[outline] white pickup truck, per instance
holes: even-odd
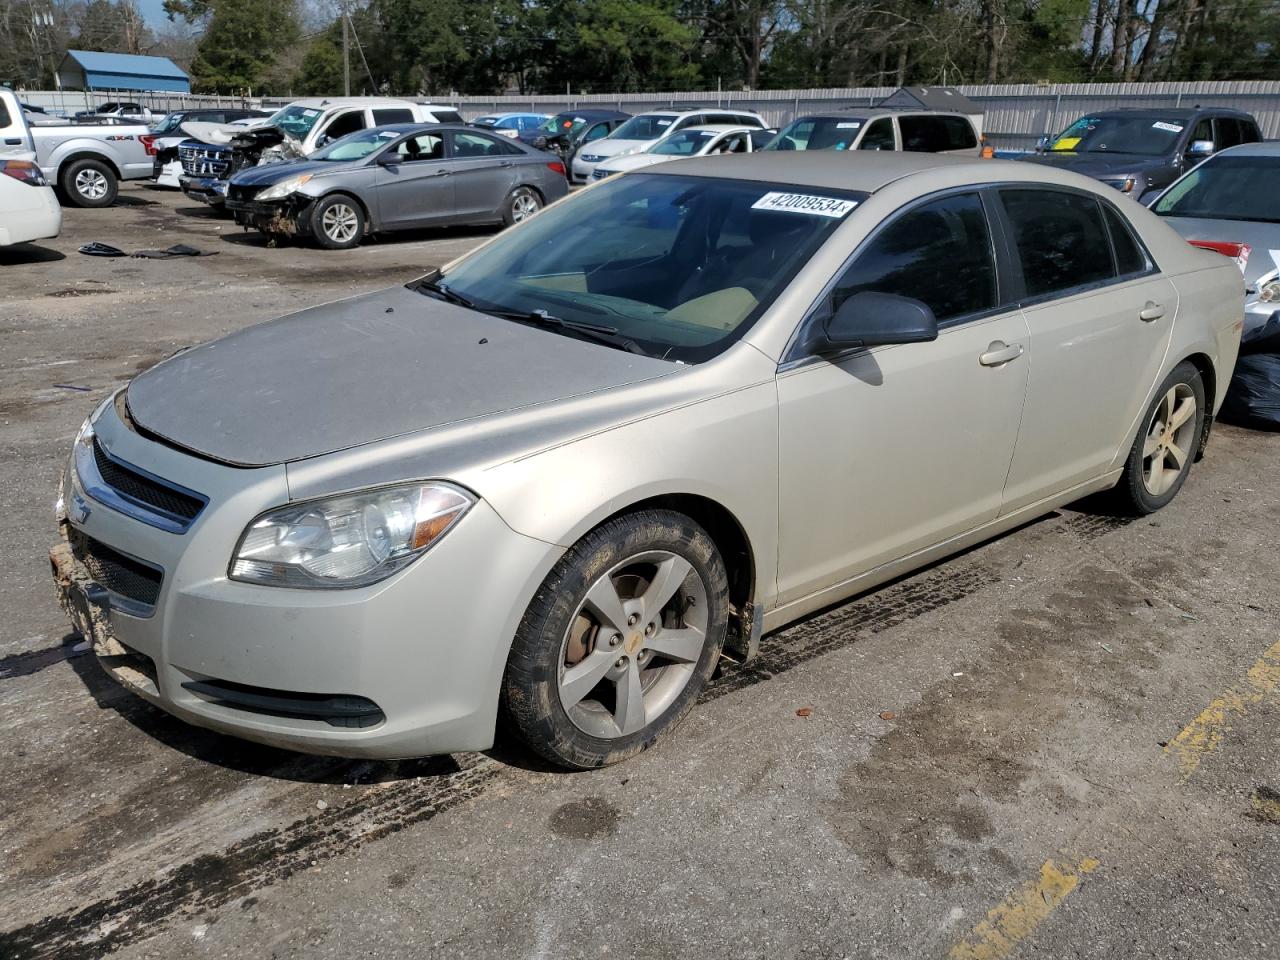
[[[83,207],[106,207],[115,202],[119,181],[149,177],[153,169],[152,147],[147,127],[141,124],[60,124],[28,126],[17,98],[11,90],[0,86],[0,158],[24,155],[33,152],[45,178],[57,186],[63,203]]]

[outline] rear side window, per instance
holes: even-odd
[[[833,295],[832,312],[852,294],[871,291],[911,297],[925,302],[933,311],[939,323],[992,309],[997,305],[996,270],[989,226],[980,197],[973,192],[943,197],[913,208],[888,225],[860,252],[840,280]]]
[[[1147,256],[1135,237],[1130,227],[1117,212],[1103,203],[1102,208],[1115,256],[1117,274],[1122,277],[1145,273],[1149,266]]]
[[[0,128],[6,128],[11,125],[12,121],[6,105],[3,101],[0,101]]]
[[[956,116],[903,116],[898,119],[904,151],[923,152],[939,152],[953,150],[976,149],[977,141],[971,125],[964,118]]]
[[[1235,118],[1216,118],[1214,122],[1215,133],[1214,137],[1215,149],[1220,150],[1236,146],[1242,142],[1241,137],[1240,125]]]
[[[867,129],[858,149],[867,150],[887,150],[891,151],[895,149],[893,129],[891,120],[887,118],[881,118],[873,122]]]
[[[432,109],[431,114],[435,117],[435,121],[441,123],[459,123],[463,122],[461,115],[457,110],[447,109]]]
[[[1046,189],[1009,189],[999,191],[1012,230],[1028,298],[1041,297],[1115,278],[1115,269],[1100,204],[1091,196]]]
[[[1239,123],[1241,130],[1241,143],[1252,143],[1261,142],[1262,139],[1257,125],[1251,120],[1240,120]]]
[[[373,121],[375,126],[400,123],[411,123],[415,119],[412,110],[401,108],[373,109]]]

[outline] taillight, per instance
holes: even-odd
[[[1247,243],[1203,240],[1189,240],[1191,245],[1206,249],[1212,250],[1234,260],[1243,273],[1245,269],[1252,249]]]
[[[157,153],[154,143],[158,136],[153,134],[148,134],[144,135],[140,135],[138,139],[142,144],[147,156],[155,156]]]
[[[547,168],[556,173],[562,176],[566,176],[566,169],[562,162],[554,161],[546,164]]]
[[[48,184],[38,166],[30,161],[22,160],[0,160],[0,172],[15,179],[34,186],[44,186]]]

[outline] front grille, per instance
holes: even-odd
[[[238,202],[248,202],[253,200],[254,196],[258,193],[260,188],[256,186],[242,186],[234,184],[230,184],[228,190],[228,200]]]
[[[226,176],[230,166],[231,155],[229,150],[211,145],[183,145],[178,148],[179,157],[185,174],[189,176],[222,178]]]
[[[154,607],[158,599],[162,581],[162,574],[160,570],[128,556],[72,528],[68,534],[73,554],[85,567],[93,581],[111,593],[144,605]]]
[[[187,524],[194,520],[203,509],[204,500],[175,489],[131,468],[109,456],[95,437],[93,441],[93,454],[96,467],[104,483],[126,499],[145,507],[159,511]]]

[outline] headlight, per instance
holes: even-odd
[[[312,174],[300,174],[286,179],[265,189],[254,198],[263,201],[282,199],[297,191],[312,178]]]
[[[241,538],[229,571],[231,579],[266,585],[308,588],[350,588],[374,583],[405,567],[437,541],[474,504],[474,497],[465,491],[440,481],[380,488],[354,494],[286,506],[269,511],[251,523]]]
[[[1269,303],[1280,302],[1280,275],[1259,284],[1259,294],[1258,299],[1260,302]]]

